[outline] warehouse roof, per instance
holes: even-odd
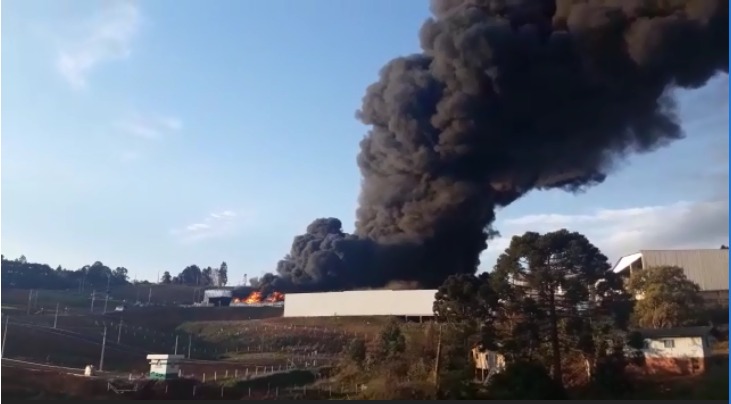
[[[687,278],[698,284],[703,291],[728,290],[729,280],[729,250],[723,249],[697,249],[693,250],[645,250],[622,257],[613,268],[613,272],[622,272],[635,262],[641,259],[641,267],[646,268],[662,266],[675,266],[683,268]]]

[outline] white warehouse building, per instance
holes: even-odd
[[[431,290],[373,290],[315,293],[289,293],[285,295],[284,310],[283,317],[321,317],[344,316],[394,316],[417,317],[433,317],[433,307],[435,300],[436,289]]]

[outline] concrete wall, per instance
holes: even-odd
[[[340,316],[433,316],[433,305],[435,298],[436,290],[370,290],[368,291],[355,291],[320,293],[304,293],[286,294],[284,304],[284,317],[317,317]]]

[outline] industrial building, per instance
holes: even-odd
[[[285,295],[284,317],[319,317],[342,316],[395,316],[424,318],[433,316],[433,307],[437,290],[365,290],[363,291],[353,291],[318,293],[289,293]]]
[[[729,249],[696,249],[694,250],[644,250],[622,257],[613,268],[613,272],[625,275],[628,277],[634,272],[653,267],[666,266],[676,266],[682,268],[687,278],[699,285],[704,299],[709,303],[721,305],[728,305],[729,299]]]
[[[203,300],[202,305],[207,306],[229,306],[232,300],[232,291],[227,289],[210,289],[204,291]]]

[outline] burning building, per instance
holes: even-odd
[[[254,291],[244,298],[234,298],[231,304],[233,306],[282,306],[284,303],[284,294],[279,292],[275,291],[265,296],[261,291]]]

